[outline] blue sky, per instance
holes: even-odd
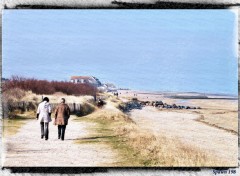
[[[236,40],[236,15],[230,10],[5,10],[3,14],[3,77],[9,77],[15,75],[51,80],[68,80],[73,75],[94,75],[104,82],[112,82],[121,87],[126,87],[134,89],[159,90],[182,91],[192,91],[226,93],[237,93],[237,50],[234,44]]]

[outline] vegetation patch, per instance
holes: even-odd
[[[11,119],[7,118],[8,119],[2,119],[3,129],[3,137],[6,137],[11,136],[16,134],[23,125],[27,123],[27,121],[34,118],[33,116],[33,112],[29,112],[28,114],[20,115],[15,115],[15,118]]]
[[[214,114],[208,115],[208,114],[204,116],[205,115],[200,115],[198,119],[195,120],[202,123],[203,123],[210,126],[215,127],[219,129],[221,129],[234,134],[237,135],[238,135],[238,129],[237,124],[238,119],[235,117],[234,117],[237,112],[235,114],[231,113],[233,114],[227,113],[230,115],[228,116],[222,116],[218,114]]]
[[[176,138],[171,138],[164,136],[159,135],[157,136],[141,129],[125,114],[116,108],[116,104],[111,104],[115,102],[119,105],[119,101],[112,101],[112,100],[107,103],[106,107],[98,110],[82,118],[77,119],[97,124],[94,128],[91,129],[93,135],[86,139],[80,140],[82,141],[78,143],[105,143],[111,146],[113,149],[118,151],[119,157],[114,165],[119,166],[145,166],[149,167],[158,166],[164,167],[168,166],[180,167],[184,166],[187,167],[192,166],[192,167],[215,166],[215,167],[224,165],[226,162],[220,161],[217,156],[214,156],[201,149],[196,146],[189,145],[182,142]]]
[[[92,135],[86,138],[82,138],[77,141],[76,143],[81,144],[89,144],[89,143],[93,144],[97,144],[101,143],[102,144],[106,144],[112,147],[112,149],[118,151],[119,157],[120,158],[116,158],[116,162],[112,164],[115,166],[142,166],[140,155],[139,156],[137,151],[136,153],[126,142],[126,139],[123,137],[115,133],[115,128],[122,125],[127,122],[123,121],[114,121],[110,118],[105,119],[89,118],[88,116],[77,119],[77,121],[83,121],[97,124],[92,128],[90,129],[92,134]]]
[[[28,78],[16,76],[12,76],[9,80],[5,81],[2,87],[3,92],[8,91],[6,90],[18,88],[23,90],[26,91],[32,91],[33,93],[40,94],[53,94],[57,92],[61,92],[68,95],[95,95],[97,91],[95,87],[90,85],[91,84],[75,84],[71,82],[65,81],[55,81],[39,80],[32,78]]]
[[[79,116],[85,116],[89,114],[90,114],[95,111],[96,107],[92,104],[87,102],[83,102],[85,103],[81,104],[81,107],[79,112],[76,112],[76,115]]]

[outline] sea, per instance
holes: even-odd
[[[222,94],[238,96],[238,73],[237,62],[230,62],[222,60],[222,61],[210,59],[211,60],[200,61],[196,61],[196,60],[186,64],[180,60],[176,60],[172,61],[171,60],[145,61],[136,61],[132,63],[123,62],[122,64],[109,64],[108,68],[104,69],[100,67],[96,74],[98,74],[98,78],[103,82],[111,82],[115,84],[118,88],[123,88],[135,90],[152,91],[161,91],[184,92],[196,92],[201,93]]]

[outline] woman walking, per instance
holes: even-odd
[[[68,125],[68,120],[70,116],[70,109],[68,105],[66,104],[65,103],[65,99],[63,98],[62,97],[61,102],[57,107],[55,111],[55,123],[53,124],[58,125],[58,139],[64,140],[65,133],[66,127],[67,123]]]
[[[37,117],[36,117],[40,123],[41,129],[41,138],[43,139],[45,135],[45,140],[48,140],[49,134],[49,122],[53,121],[51,119],[51,105],[50,105],[48,97],[45,97],[41,103],[39,105],[37,111]]]

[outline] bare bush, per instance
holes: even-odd
[[[95,95],[97,91],[97,89],[93,86],[89,84],[76,84],[69,82],[59,81],[55,81],[39,80],[32,78],[27,78],[16,76],[12,76],[10,80],[9,80],[4,83],[2,88],[3,92],[7,91],[8,90],[18,88],[27,91],[32,91],[33,93],[40,94],[49,94],[47,95],[53,94],[56,92],[62,92],[63,94],[72,95]]]
[[[17,101],[22,100],[20,99],[26,95],[25,91],[19,88],[11,88],[13,89],[8,89],[2,92],[4,93],[2,95],[4,100],[9,101]]]
[[[20,101],[22,97],[24,97],[26,93],[22,89],[18,88],[14,88],[6,90],[2,93],[2,109],[3,117],[7,117],[12,114],[10,112],[14,111],[13,106],[10,106],[15,102]]]

